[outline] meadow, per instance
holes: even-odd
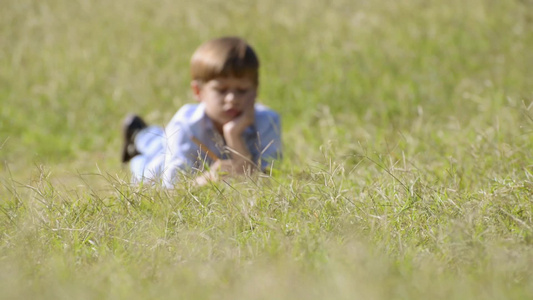
[[[80,0],[4,0],[0,14],[0,299],[533,299],[533,2],[529,0],[429,0],[370,1],[360,0],[286,1]],[[140,113],[150,123],[165,125],[181,105],[192,101],[188,65],[191,53],[203,41],[221,35],[240,35],[253,45],[262,61],[259,100],[280,112],[283,124],[284,160],[270,173],[198,187],[186,180],[174,190],[129,184],[128,168],[120,163],[121,121],[128,112]]]

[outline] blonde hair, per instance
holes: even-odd
[[[200,46],[194,53],[191,59],[191,63],[190,68],[192,79],[203,83],[218,77],[227,77],[231,76],[240,77],[245,77],[250,78],[257,86],[259,79],[259,60],[251,46],[244,40],[238,37],[222,37],[208,41]]]

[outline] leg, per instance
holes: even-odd
[[[135,137],[139,131],[147,127],[147,125],[139,116],[131,114],[126,117],[123,122],[123,129],[122,127],[123,135],[123,143],[122,156],[121,161],[124,163],[128,162],[134,157],[139,154],[139,153],[135,147],[134,142]]]
[[[149,126],[139,131],[135,138],[134,143],[135,147],[139,154],[132,158],[130,162],[130,167],[132,174],[132,181],[137,183],[148,180],[158,180],[161,178],[165,156],[165,137],[163,128],[156,126]]]
[[[125,118],[123,125],[123,134],[124,142],[122,152],[122,163],[130,162],[130,167],[132,174],[132,182],[137,183],[147,179],[154,180],[160,177],[164,161],[164,132],[163,128],[156,126],[149,126],[138,116],[134,115],[130,115]]]

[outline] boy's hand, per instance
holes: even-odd
[[[231,164],[231,175],[249,173],[253,171],[251,162],[251,154],[242,136],[242,134],[246,128],[253,124],[255,120],[255,108],[254,110],[255,99],[250,99],[245,105],[241,114],[234,119],[223,125],[223,134],[228,148],[232,151],[230,160],[228,160]]]
[[[201,174],[195,179],[197,185],[202,186],[212,181],[217,181],[221,178],[224,178],[234,173],[234,168],[232,160],[217,160],[210,166],[209,170],[205,171]]]
[[[210,172],[214,175],[218,175],[216,176],[231,174],[234,172],[233,167],[231,160],[224,160],[220,159],[216,161],[210,166]]]
[[[254,109],[255,99],[252,99],[246,103],[241,114],[239,116],[223,125],[223,133],[225,137],[230,136],[240,136],[245,129],[254,123],[255,119],[255,111]]]

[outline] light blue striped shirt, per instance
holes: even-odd
[[[195,172],[202,170],[204,163],[209,165],[213,162],[206,154],[205,149],[201,149],[192,139],[193,137],[197,139],[219,158],[226,159],[230,158],[223,136],[216,130],[212,121],[205,115],[205,104],[185,104],[174,116],[164,130],[160,127],[152,126],[146,128],[137,134],[135,141],[136,148],[141,154],[133,158],[130,163],[134,181],[138,182],[144,180],[160,180],[162,175],[163,182],[166,187],[171,187],[178,179],[178,174],[185,172]],[[243,138],[251,154],[253,161],[263,170],[269,167],[274,160],[281,159],[281,131],[279,114],[263,105],[255,103],[255,123],[243,132]]]

